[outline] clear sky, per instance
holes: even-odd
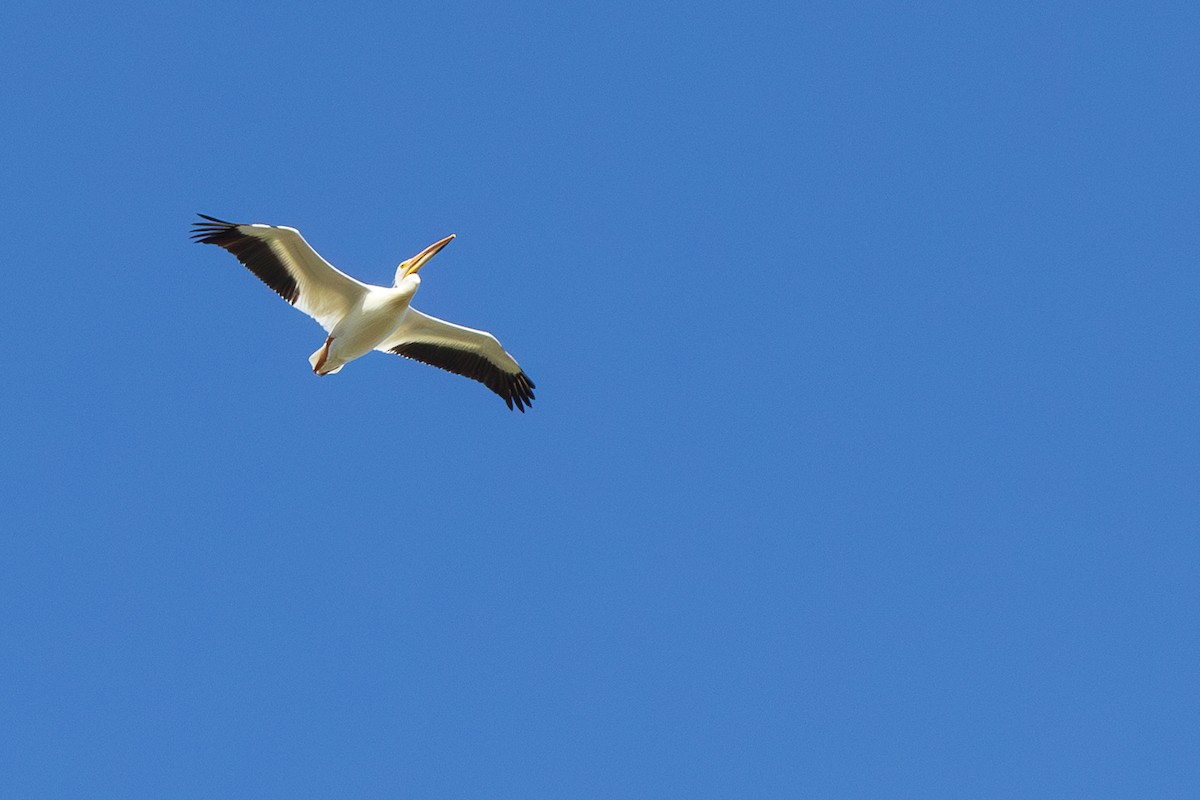
[[[7,279],[0,398],[0,795],[7,797],[285,798],[1200,797],[1200,606],[1198,232],[1197,4],[985,3],[170,4],[28,3],[0,18],[0,231]],[[398,262],[451,232],[459,237],[424,269],[419,309],[497,334],[539,386],[533,411],[514,414],[480,384],[378,353],[317,379],[306,363],[325,335],[220,250],[188,242],[193,214],[296,226],[326,258],[362,280],[388,283]]]

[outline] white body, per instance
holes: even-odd
[[[361,357],[391,340],[401,327],[420,282],[419,275],[409,275],[403,279],[400,286],[391,288],[369,286],[347,313],[333,327],[327,342],[310,357],[310,363],[319,375],[335,374],[347,363]],[[323,352],[325,357],[321,366],[317,366]]]

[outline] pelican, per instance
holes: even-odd
[[[231,253],[273,291],[318,322],[329,335],[308,360],[318,377],[338,373],[346,364],[373,350],[400,355],[480,382],[504,399],[510,411],[514,406],[523,413],[533,400],[535,385],[491,333],[463,327],[422,313],[409,305],[421,282],[418,271],[456,237],[452,233],[399,264],[392,288],[366,284],[346,275],[323,259],[294,228],[261,224],[238,224],[199,214],[204,221],[193,223],[192,239],[197,243],[217,245]]]

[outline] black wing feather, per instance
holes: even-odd
[[[514,373],[506,372],[479,353],[447,346],[421,342],[407,342],[391,348],[391,352],[480,382],[504,399],[509,409],[513,409],[515,403],[517,409],[524,413],[525,407],[530,406],[534,398],[535,385],[524,372]]]
[[[199,214],[206,222],[193,223],[192,238],[196,243],[217,245],[231,253],[264,283],[291,304],[295,304],[299,296],[298,282],[282,260],[277,256],[266,241],[240,232],[238,224]]]

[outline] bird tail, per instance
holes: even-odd
[[[309,362],[315,374],[323,375],[335,374],[341,370],[344,364],[339,364],[331,369],[329,369],[329,348],[333,337],[329,337],[323,345],[309,357]]]

